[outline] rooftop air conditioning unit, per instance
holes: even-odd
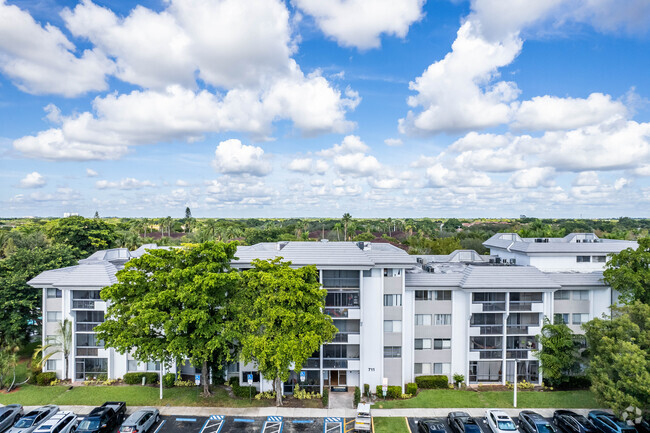
[[[512,264],[516,264],[516,258],[511,258],[510,260],[509,258],[509,263]]]
[[[501,258],[499,257],[498,256],[495,260],[495,261],[497,264],[501,263]]]

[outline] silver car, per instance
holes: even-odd
[[[118,433],[147,433],[160,419],[159,410],[154,408],[146,408],[138,410],[129,416],[122,424],[118,430]]]
[[[18,404],[11,404],[0,408],[0,433],[6,430],[9,428],[22,417],[23,413],[23,407]]]
[[[17,421],[14,425],[7,433],[31,433],[33,432],[46,421],[59,411],[59,407],[55,405],[47,405],[31,411]]]

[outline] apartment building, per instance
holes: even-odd
[[[306,374],[304,386],[318,392],[325,388],[347,388],[368,383],[372,389],[386,377],[390,385],[403,385],[424,374],[464,374],[467,383],[503,383],[514,378],[515,368],[519,378],[536,383],[542,382],[538,362],[532,354],[544,318],[564,321],[578,333],[581,323],[607,312],[615,295],[602,281],[603,260],[594,258],[637,246],[635,242],[601,240],[592,234],[577,234],[545,240],[523,239],[516,234],[497,234],[484,243],[490,250],[490,256],[482,256],[473,251],[458,251],[446,256],[413,256],[387,243],[361,242],[275,242],[239,247],[232,266],[238,269],[249,269],[253,260],[280,257],[296,266],[316,265],[323,287],[327,289],[326,309],[339,331],[332,341],[313,354],[303,368]],[[130,371],[158,371],[160,365],[140,362],[104,346],[95,337],[93,327],[104,320],[106,305],[99,297],[99,290],[115,282],[115,273],[131,258],[140,256],[156,245],[146,245],[136,250],[118,249],[99,251],[75,266],[44,272],[28,283],[43,290],[43,340],[54,333],[57,323],[67,317],[74,323],[74,348],[68,376],[79,380],[103,374],[115,379]],[[271,383],[260,376],[254,365],[229,365],[228,374],[238,376],[243,385],[251,372],[256,388],[270,391]],[[57,372],[62,378],[64,366],[59,355],[46,364],[45,370]],[[284,388],[289,394],[300,378],[294,372]],[[194,368],[188,364],[171,369],[186,374],[194,374]]]

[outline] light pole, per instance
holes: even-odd
[[[518,373],[517,369],[518,365],[518,359],[515,358],[514,361],[515,365],[514,372],[514,386],[513,403],[513,407],[517,409],[517,379]]]
[[[163,398],[163,377],[164,367],[164,363],[162,360],[160,363],[160,381],[159,379],[160,387],[160,391],[159,389],[160,396],[160,400],[164,399]]]

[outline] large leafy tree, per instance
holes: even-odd
[[[639,239],[638,241],[639,247],[635,250],[629,248],[622,251],[620,253],[612,254],[607,263],[607,268],[604,272],[604,281],[621,294],[619,299],[625,303],[630,303],[637,300],[643,303],[650,305],[650,237]]]
[[[188,358],[195,365],[202,365],[202,378],[205,396],[209,395],[208,363],[216,359],[224,359],[229,350],[230,342],[224,335],[225,307],[228,293],[234,292],[239,274],[229,267],[236,251],[236,243],[223,243],[207,242],[202,244],[172,249],[155,249],[137,259],[131,259],[117,275],[118,283],[103,289],[100,296],[109,303],[105,322],[97,327],[98,337],[105,341],[105,345],[117,349],[120,353],[133,352],[135,358],[142,361],[165,361]]]
[[[552,323],[545,317],[541,333],[537,337],[538,341],[542,347],[533,353],[541,361],[541,369],[545,378],[552,386],[556,386],[568,380],[570,374],[577,372],[580,368],[579,345],[575,335],[571,329],[564,323]]]
[[[113,247],[116,239],[115,226],[108,223],[100,219],[89,219],[79,216],[73,216],[60,219],[54,221],[48,225],[47,235],[56,243],[69,245],[78,249],[81,258],[98,250]]]
[[[647,413],[650,411],[650,306],[637,301],[630,305],[612,308],[612,316],[608,318],[596,318],[583,325],[590,350],[591,358],[588,371],[592,382],[592,388],[599,402],[608,406],[620,414],[629,406],[639,407]]]
[[[4,344],[10,341],[25,342],[31,333],[40,330],[42,290],[30,287],[26,282],[46,270],[55,269],[76,264],[77,251],[67,245],[55,245],[48,248],[18,249],[8,257],[0,261],[0,341]]]
[[[269,261],[259,260],[253,261],[253,268],[241,272],[241,282],[233,298],[229,312],[234,319],[229,322],[231,334],[240,344],[241,358],[246,362],[255,362],[264,377],[273,378],[277,405],[282,405],[282,382],[288,380],[292,367],[297,373],[310,355],[319,349],[322,344],[329,341],[334,337],[336,330],[330,317],[324,313],[326,290],[321,288],[318,278],[318,271],[313,265],[294,269],[289,262],[282,262],[280,257]]]

